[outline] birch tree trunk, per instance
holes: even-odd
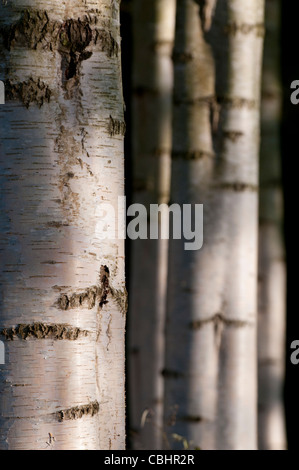
[[[106,202],[116,207],[118,197],[123,195],[124,182],[123,165],[123,105],[120,63],[119,0],[50,2],[45,0],[15,0],[1,5],[0,79],[6,84],[6,104],[0,108],[1,132],[0,172],[1,176],[1,300],[0,337],[5,346],[6,364],[0,369],[0,449],[69,449],[123,449],[125,440],[124,421],[124,333],[126,302],[124,280],[124,249],[122,240],[103,239],[103,234],[99,229],[99,203]]]
[[[262,123],[260,191],[260,224],[259,235],[260,239],[259,260],[259,405],[259,448],[266,450],[280,450],[286,448],[285,422],[283,400],[285,354],[286,288],[286,278],[285,255],[283,235],[283,202],[281,174],[280,131],[282,104],[282,89],[280,79],[280,30],[281,4],[280,0],[267,0],[266,5],[266,31],[263,74],[262,114]]]
[[[143,204],[149,210],[151,204],[169,203],[169,192],[171,135],[171,118],[173,77],[171,56],[173,47],[175,12],[175,0],[136,0],[133,4],[134,57],[133,80],[133,202]],[[160,239],[156,240],[134,240],[131,245],[132,254],[131,265],[132,274],[130,283],[131,289],[129,324],[129,349],[130,405],[130,425],[132,429],[132,444],[135,449],[160,449],[162,444],[163,410],[163,378],[161,374],[164,362],[164,323],[165,319],[168,241]],[[147,219],[143,225],[148,226]]]
[[[207,449],[255,449],[257,445],[257,368],[256,339],[257,299],[258,169],[261,66],[263,37],[263,0],[216,2],[197,2],[190,0],[178,0],[176,42],[178,62],[175,74],[175,89],[180,101],[174,123],[173,162],[171,200],[180,203],[204,203],[204,245],[200,251],[184,252],[182,242],[170,241],[166,357],[166,367],[165,422],[171,446],[179,447],[183,439],[192,446]],[[211,109],[214,128],[218,132],[213,137],[213,146],[208,120]],[[214,7],[214,19],[210,16],[213,10],[206,7]],[[199,23],[200,11],[203,22]],[[203,27],[207,32],[203,37]]]
[[[217,43],[216,53],[220,52],[217,68],[217,91],[222,107],[220,119],[221,141],[219,172],[225,218],[226,252],[226,266],[223,299],[223,328],[220,351],[218,390],[218,404],[217,449],[255,449],[257,445],[257,385],[256,381],[257,369],[256,343],[257,303],[257,291],[258,179],[258,163],[260,136],[260,105],[261,73],[264,27],[264,0],[246,1],[232,0],[218,12],[224,41],[227,36],[227,46],[223,51],[220,37]],[[222,73],[226,70],[225,80],[222,80]],[[215,25],[218,19],[216,14]]]
[[[215,335],[213,322],[207,321],[204,328],[199,328],[198,319],[210,317],[210,312],[217,312],[218,279],[213,277],[213,287],[210,278],[220,267],[214,252],[205,245],[201,251],[184,251],[184,240],[170,239],[166,331],[166,361],[164,373],[165,381],[165,426],[170,448],[182,448],[182,440],[186,441],[190,447],[214,448],[213,430],[216,402],[217,354],[214,342]],[[171,190],[171,201],[180,205],[206,202],[213,195],[209,193],[209,187],[212,183],[215,160],[212,140],[211,111],[214,100],[215,80],[214,62],[211,49],[205,41],[197,3],[192,0],[177,0],[175,45],[173,57],[174,61],[174,109]],[[215,220],[210,220],[204,203],[204,230],[205,242],[210,240],[205,233],[212,231]]]

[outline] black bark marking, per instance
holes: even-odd
[[[0,330],[0,334],[8,340],[13,340],[17,338],[24,340],[28,338],[44,339],[67,340],[76,340],[80,337],[86,337],[89,333],[88,331],[75,327],[65,324],[52,324],[35,323],[31,324],[21,324],[16,327],[10,328],[5,328]]]
[[[30,386],[30,384],[21,384],[15,383],[17,384],[13,384],[10,386],[15,387],[23,387]]]
[[[19,20],[15,23],[0,30],[0,34],[3,38],[5,47],[9,50],[14,46],[18,45],[32,49],[37,49],[38,47],[47,48],[52,50],[53,45],[57,40],[59,28],[59,22],[50,20],[46,11],[29,10],[25,10]]]
[[[5,84],[6,96],[7,100],[20,100],[28,109],[31,104],[35,104],[40,108],[45,102],[49,103],[51,98],[52,92],[48,86],[44,82],[39,79],[35,81],[33,78],[29,78],[27,81],[16,83],[14,83],[10,80],[6,80]]]
[[[214,158],[215,156],[216,155],[211,152],[210,152],[203,150],[197,150],[193,151],[173,151],[172,154],[172,159],[196,160],[198,160],[208,158]]]
[[[74,54],[77,53],[83,53],[84,51],[91,42],[92,38],[92,31],[89,24],[88,20],[79,20],[69,19],[65,21],[61,28],[59,37],[61,49]]]
[[[160,50],[160,52],[168,53],[170,54],[172,50],[173,46],[173,41],[169,40],[157,40],[153,41],[150,47],[150,48],[152,52],[156,52]]]
[[[139,98],[142,98],[147,95],[154,97],[158,96],[159,95],[159,91],[155,88],[148,87],[144,86],[136,86],[132,91],[135,96]]]
[[[92,32],[88,20],[77,20],[69,19],[62,25],[59,36],[59,45],[58,50],[61,55],[62,83],[65,88],[67,81],[78,76],[81,62],[90,58],[93,53],[85,50],[90,44],[92,40]]]
[[[173,370],[167,369],[163,369],[161,373],[164,378],[177,379],[184,377],[185,377],[185,374],[181,372]]]
[[[127,292],[125,287],[123,290],[118,289],[114,289],[110,284],[110,278],[109,280],[110,274],[109,269],[106,265],[102,265],[100,271],[100,279],[102,291],[99,306],[101,308],[108,303],[108,295],[110,294],[116,302],[120,308],[121,313],[124,315],[126,314],[128,306],[128,297]]]
[[[108,127],[108,131],[110,136],[112,137],[117,135],[121,135],[124,136],[126,132],[126,123],[123,121],[115,119],[113,119],[111,115],[110,115]]]
[[[224,138],[225,138],[232,141],[234,143],[244,135],[244,133],[239,131],[224,131],[223,134]]]
[[[106,304],[108,303],[107,297],[110,292],[109,276],[110,276],[109,268],[106,266],[101,266],[100,273],[100,279],[102,290],[99,306],[101,308]]]
[[[68,223],[64,223],[60,221],[51,221],[46,223],[46,226],[52,228],[59,228],[67,226],[69,226],[69,224]]]
[[[56,418],[60,422],[62,422],[66,420],[75,420],[80,419],[84,416],[93,416],[99,413],[100,406],[98,401],[94,401],[86,405],[72,407],[68,409],[62,410],[55,413]]]
[[[63,264],[62,262],[58,262],[54,260],[49,260],[41,262],[41,264],[53,265],[58,264]]]
[[[264,367],[272,366],[276,366],[281,365],[283,361],[281,359],[277,358],[272,358],[266,357],[258,360],[258,361],[259,366],[266,366]]]
[[[102,291],[101,287],[93,286],[79,293],[73,293],[70,297],[63,293],[58,299],[56,305],[59,309],[64,310],[72,309],[80,307],[85,307],[89,309],[94,308],[97,299],[101,296]]]
[[[253,24],[245,23],[238,24],[235,22],[233,22],[225,26],[224,30],[225,34],[235,36],[239,33],[245,35],[253,33],[254,34],[258,37],[264,37],[265,33],[265,25],[262,23]]]
[[[139,355],[140,353],[140,348],[136,347],[133,347],[130,352],[132,355]]]
[[[90,309],[94,308],[97,303],[101,310],[108,302],[108,297],[110,294],[117,303],[123,315],[125,315],[127,310],[127,293],[126,289],[121,290],[119,289],[114,289],[110,284],[109,276],[110,276],[109,268],[106,266],[101,266],[100,271],[99,286],[92,286],[79,293],[74,293],[68,296],[67,294],[63,293],[60,295],[55,305],[58,308],[65,311],[68,310],[81,307]]]
[[[99,42],[101,46],[101,50],[106,53],[108,57],[112,58],[113,57],[118,57],[119,53],[119,46],[117,42],[109,31],[102,29],[97,29],[96,31],[95,29],[94,40],[95,45]]]
[[[192,105],[190,106],[197,105],[208,106],[212,109],[215,105],[217,102],[215,96],[211,95],[195,97],[196,98],[190,99],[182,98],[182,96],[180,95],[174,95],[173,102],[176,105]]]
[[[171,148],[164,147],[166,148],[155,148],[154,152],[153,152],[156,157],[160,157],[164,155],[168,155],[171,154]]]
[[[126,315],[126,314],[128,307],[128,294],[126,288],[122,289],[124,290],[119,289],[115,289],[110,286],[110,291],[112,296],[118,305],[122,314],[122,315]]]
[[[247,98],[239,97],[219,96],[218,98],[217,96],[217,101],[220,106],[223,106],[229,108],[238,108],[236,109],[246,108],[250,110],[256,109],[258,106],[258,104],[256,100],[252,100]]]
[[[218,186],[220,188],[225,190],[229,190],[237,192],[242,192],[246,191],[253,192],[257,192],[258,190],[258,186],[253,184],[240,182],[226,182],[228,183],[223,183]]]
[[[211,323],[215,325],[217,330],[219,324],[222,324],[229,327],[234,327],[238,328],[250,326],[253,326],[253,323],[243,320],[234,319],[230,319],[226,318],[223,314],[219,313],[218,313],[210,317],[205,319],[199,320],[195,320],[190,323],[190,328],[193,330],[198,330],[202,328],[204,326]]]
[[[183,416],[176,418],[180,421],[191,423],[199,423],[205,421],[205,419],[199,416],[193,416],[185,415],[187,416]]]
[[[4,46],[9,50],[15,46],[26,47],[32,49],[36,49],[40,48],[53,51],[58,48],[67,53],[73,52],[73,64],[69,63],[70,67],[69,73],[72,74],[78,62],[78,53],[80,56],[80,61],[85,60],[91,56],[90,52],[84,52],[88,44],[99,45],[102,51],[110,57],[118,56],[119,52],[119,45],[112,35],[111,32],[103,28],[97,28],[98,18],[98,12],[76,19],[67,19],[64,23],[51,19],[47,11],[42,11],[31,9],[27,9],[22,12],[20,19],[14,23],[1,29],[0,34],[3,38]]]
[[[67,310],[69,305],[69,300],[67,295],[64,294],[60,296],[57,302],[60,309],[61,308],[63,310]]]
[[[194,60],[194,55],[190,52],[182,52],[174,51],[172,55],[172,59],[175,64],[186,64]]]

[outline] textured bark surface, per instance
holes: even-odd
[[[204,33],[206,22],[200,21],[200,2],[189,0],[178,0],[175,59],[175,104],[171,200],[180,203],[204,203],[204,246],[199,252],[184,252],[182,242],[170,241],[168,289],[168,307],[166,329],[166,365],[165,424],[171,447],[181,447],[183,438],[193,447],[208,449],[256,449],[257,417],[256,345],[257,295],[258,173],[260,82],[263,35],[263,0],[217,2],[210,29]]]
[[[283,234],[283,196],[282,192],[280,127],[282,108],[282,88],[280,78],[280,35],[281,5],[280,0],[266,0],[266,30],[263,73],[262,106],[262,129],[260,173],[260,226],[259,233],[260,237],[259,260],[259,326],[258,330],[259,370],[259,448],[266,450],[280,450],[286,448],[286,439],[283,397],[285,359],[286,277],[285,254]]]
[[[207,323],[205,327],[201,328],[201,320],[210,316],[210,312],[218,312],[208,304],[214,298],[207,293],[200,296],[199,290],[204,281],[198,282],[198,276],[200,272],[201,251],[184,251],[184,240],[174,240],[170,239],[166,335],[166,363],[163,373],[165,380],[165,426],[170,448],[182,448],[182,442],[176,439],[185,438],[191,447],[212,447],[212,440],[210,423],[215,417],[215,404],[217,357],[214,348],[214,328],[213,321]],[[212,176],[214,157],[210,116],[214,94],[214,67],[211,48],[205,43],[199,12],[199,6],[192,0],[177,1],[175,48],[173,56],[174,64],[174,110],[171,187],[171,201],[180,204],[204,202]],[[209,223],[204,212],[204,232],[205,242]],[[209,273],[203,271],[203,277],[207,280],[211,279]],[[213,266],[213,259],[209,258],[209,266]],[[206,309],[206,316],[200,314]],[[218,279],[214,279],[214,289]]]
[[[1,296],[0,339],[5,343],[6,363],[0,370],[0,449],[123,449],[125,440],[124,421],[124,333],[126,302],[124,280],[124,249],[122,240],[104,240],[97,230],[98,216],[97,206],[101,201],[117,206],[117,197],[123,195],[124,185],[123,162],[123,104],[120,63],[119,0],[50,2],[46,0],[15,0],[0,5],[0,79],[6,83],[6,104],[0,108],[1,240]]]
[[[133,202],[144,204],[149,209],[149,204],[169,203],[170,156],[171,148],[171,114],[173,77],[171,56],[173,47],[175,12],[175,0],[136,0],[133,5],[134,43],[133,98]],[[161,374],[164,362],[164,323],[165,319],[168,240],[134,240],[131,245],[132,255],[131,293],[129,319],[129,364],[132,441],[134,449],[159,449],[162,445],[163,411],[163,378]]]

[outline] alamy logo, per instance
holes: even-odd
[[[0,343],[0,365],[4,365],[5,363],[5,347],[3,342],[1,340]]]
[[[6,104],[5,103],[5,86],[3,81],[0,81],[0,105]]]
[[[291,89],[293,89],[296,91],[293,91],[290,98],[293,105],[298,105],[299,103],[299,80],[294,80],[291,84]]]
[[[199,250],[203,244],[203,204],[183,204],[182,207],[178,204],[173,203],[172,205],[162,204],[150,204],[149,211],[144,205],[136,203],[131,205],[126,208],[126,197],[119,195],[116,207],[108,203],[98,202],[95,212],[97,221],[96,226],[96,234],[99,239],[109,239],[111,240],[128,238],[132,240],[141,239],[141,240],[152,239],[185,239],[184,250]],[[126,221],[127,217],[133,218],[127,225]],[[172,225],[170,222],[172,217]]]

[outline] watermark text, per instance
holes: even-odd
[[[0,365],[4,365],[5,363],[5,347],[3,342],[1,340],[0,343]]]
[[[290,100],[291,98],[291,103],[294,105],[298,105],[299,103],[299,80],[294,80],[291,84],[291,89],[296,90],[292,92],[291,95]]]
[[[0,81],[0,105],[6,104],[5,103],[5,86],[3,81]]]
[[[97,220],[96,227],[96,234],[99,239],[108,239],[112,240],[128,238],[132,240],[160,239],[167,240],[171,238],[178,240],[185,239],[184,250],[199,250],[203,244],[203,204],[186,204],[180,205],[175,203],[171,205],[163,204],[150,204],[149,211],[144,205],[137,203],[132,204],[126,210],[126,197],[120,195],[117,202],[117,207],[109,203],[101,202],[97,204],[95,216]],[[126,218],[132,219],[127,223]]]

